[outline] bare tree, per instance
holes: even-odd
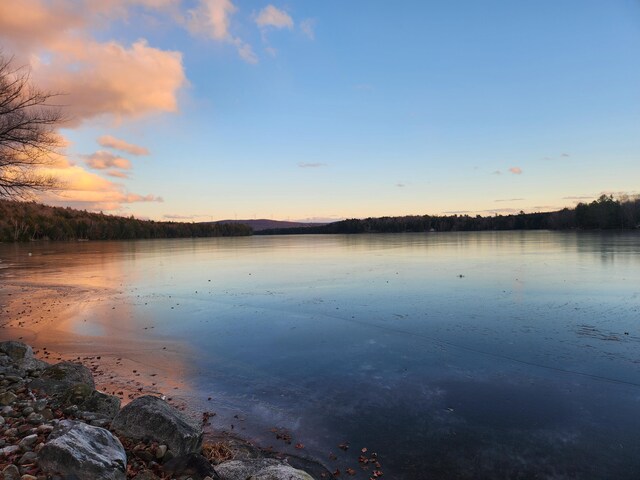
[[[54,176],[42,173],[40,169],[54,163],[54,156],[61,148],[61,138],[55,131],[64,119],[60,107],[49,102],[58,95],[40,90],[32,85],[29,67],[14,67],[13,58],[6,58],[0,50],[0,198],[5,197],[25,198],[34,191],[54,190],[60,187],[60,183]]]

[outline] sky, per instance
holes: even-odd
[[[321,0],[1,0],[0,5],[0,48],[30,70],[35,86],[59,94],[67,119],[59,132],[65,147],[49,170],[64,181],[65,190],[38,195],[44,203],[144,218],[192,221],[265,218],[286,220],[325,221],[373,216],[423,214],[487,214],[557,210],[604,194],[640,195],[640,0],[538,0],[532,3],[507,0]]]

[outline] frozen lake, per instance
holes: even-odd
[[[361,447],[378,454],[386,479],[465,479],[640,479],[640,233],[483,232],[457,233],[253,237],[116,242],[48,243],[0,246],[0,285],[55,286],[86,293],[73,318],[64,320],[68,334],[114,342],[154,337],[188,344],[184,385],[177,391],[196,409],[216,410],[213,427],[233,431],[279,450],[315,458],[332,470],[354,468],[358,478],[369,478],[357,463]],[[275,438],[274,428],[286,430],[292,437],[291,446]],[[346,452],[337,447],[345,441],[351,447]]]

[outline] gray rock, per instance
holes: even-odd
[[[5,424],[5,420],[4,417],[0,416],[0,427],[4,425]]]
[[[37,453],[36,453],[32,451],[27,451],[29,452],[24,453],[22,457],[19,459],[18,463],[21,465],[35,463],[37,459]]]
[[[195,480],[204,480],[205,477],[216,479],[220,478],[209,461],[200,454],[190,453],[190,454],[177,457],[172,459],[164,464],[163,470],[173,478],[184,478],[189,477]]]
[[[68,388],[64,394],[63,401],[65,405],[77,405],[80,410],[97,414],[103,417],[113,419],[120,409],[120,400],[117,396],[110,395],[97,391],[86,384],[80,383]]]
[[[79,480],[125,480],[126,454],[120,441],[107,430],[75,421],[63,420],[58,425],[51,433],[46,443],[38,455],[38,463],[44,472],[61,474],[65,478],[73,478]]]
[[[286,464],[282,464],[278,465],[273,465],[261,470],[247,479],[248,480],[315,480],[309,474],[301,470],[298,470]]]
[[[5,341],[0,343],[0,352],[3,353],[9,357],[15,362],[22,361],[29,358],[33,358],[33,352],[32,348],[28,345],[21,342],[13,341]]]
[[[114,431],[126,437],[136,440],[148,440],[167,445],[172,452],[177,456],[193,452],[199,452],[201,448],[203,432],[200,424],[186,416],[158,397],[148,396],[143,396],[136,399],[123,408],[113,420],[111,426]]]
[[[22,449],[27,450],[31,447],[35,445],[38,439],[38,435],[36,434],[30,434],[32,435],[25,436],[19,443],[19,445]]]
[[[0,342],[0,353],[7,355],[12,362],[21,369],[30,370],[34,370],[46,368],[49,364],[34,357],[32,348],[28,345],[21,342],[13,341],[6,341],[4,342]]]
[[[14,393],[9,391],[4,393],[0,394],[0,405],[4,406],[8,406],[15,402],[18,398]]]
[[[20,480],[20,473],[17,466],[11,464],[7,466],[2,470],[3,479],[6,480]]]
[[[9,456],[20,451],[20,447],[16,445],[10,445],[0,449],[0,458],[4,457],[5,456]]]
[[[227,480],[245,480],[255,474],[267,468],[280,465],[282,463],[276,459],[272,459],[264,458],[266,459],[233,460],[225,461],[214,467],[215,470],[222,479]]]
[[[71,387],[78,384],[84,384],[88,386],[92,389],[95,389],[95,383],[91,371],[83,365],[70,362],[61,362],[45,368],[39,378],[36,378],[31,381],[30,388],[49,395],[58,395],[62,394]]]

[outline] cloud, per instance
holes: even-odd
[[[311,40],[315,40],[315,27],[316,21],[313,19],[306,19],[300,22],[300,29],[305,36]]]
[[[561,157],[569,157],[571,156],[567,153],[563,153],[562,152]]]
[[[254,52],[251,45],[243,40],[239,37],[234,37],[230,32],[230,18],[238,10],[230,0],[199,0],[198,6],[187,11],[186,26],[189,31],[192,35],[207,37],[214,40],[226,42],[235,46],[240,57],[247,62],[254,64],[258,62],[258,57]]]
[[[129,143],[125,141],[114,137],[109,135],[104,135],[99,137],[97,141],[100,146],[126,152],[135,155],[149,155],[150,153],[148,149],[134,144]]]
[[[395,186],[399,188],[404,188],[406,185],[402,183],[397,183]]]
[[[496,170],[491,173],[494,175],[500,175],[503,173],[499,170]]]
[[[328,165],[325,163],[314,162],[310,163],[304,162],[299,162],[298,165],[301,168],[315,168],[324,167]]]
[[[230,17],[237,9],[230,0],[200,0],[199,5],[194,9],[188,10],[187,15],[187,28],[192,34],[206,36],[216,40],[225,40],[230,37],[229,31]]]
[[[131,162],[127,159],[118,156],[103,150],[101,150],[89,155],[81,155],[81,157],[85,159],[85,161],[90,168],[99,170],[113,168],[117,168],[126,170],[131,169]]]
[[[493,201],[496,202],[507,202],[518,201],[522,201],[525,199],[523,198],[513,198],[511,199],[497,199]]]
[[[284,11],[279,9],[272,5],[269,5],[262,10],[261,10],[256,19],[256,24],[261,27],[273,27],[279,29],[285,28],[292,29],[294,25],[293,18]]]
[[[509,167],[509,172],[516,175],[519,175],[523,173],[521,168],[519,167],[511,167],[510,169]]]
[[[594,196],[568,196],[566,197],[562,197],[562,199],[567,200],[589,200],[594,199]]]
[[[115,42],[100,43],[94,42],[66,42],[57,47],[49,64],[39,63],[32,64],[34,80],[43,88],[58,92],[64,92],[65,111],[72,119],[70,126],[95,117],[107,115],[120,119],[135,118],[150,114],[164,112],[176,112],[178,108],[177,94],[187,84],[183,68],[181,54],[177,52],[164,51],[148,46],[145,40],[139,40],[128,48]]]
[[[176,215],[170,214],[166,214],[162,216],[164,217],[163,218],[171,220],[191,220],[197,217],[196,215],[180,215],[174,214]]]
[[[116,170],[110,170],[106,172],[107,175],[112,177],[126,179],[124,178],[129,178],[129,175],[125,172],[120,171]]]

